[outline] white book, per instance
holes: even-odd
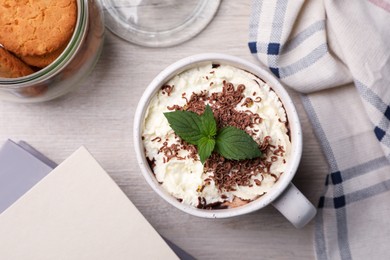
[[[54,259],[91,259],[95,260],[104,259],[178,259],[176,255],[161,237],[136,208],[122,191],[85,148],[81,147],[0,215],[0,259],[14,260],[27,259],[37,260]]]

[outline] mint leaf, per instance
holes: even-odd
[[[261,156],[261,152],[257,144],[249,134],[242,130],[231,126],[220,129],[217,135],[216,143],[215,148],[221,155],[227,159],[235,160],[250,159],[256,158]]]
[[[201,120],[202,124],[201,129],[202,133],[204,136],[208,136],[209,138],[214,137],[217,133],[217,126],[211,107],[208,105],[207,105],[204,112],[201,116]]]
[[[188,143],[196,145],[201,138],[205,136],[202,132],[203,126],[200,116],[193,112],[188,111],[184,111],[176,110],[178,111],[168,112],[164,113],[164,115],[167,119],[171,127],[177,135]]]
[[[216,141],[212,138],[204,137],[200,139],[197,146],[198,148],[198,155],[199,153],[201,163],[203,164],[211,154],[214,149]]]

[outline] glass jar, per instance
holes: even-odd
[[[102,11],[97,1],[91,0],[77,0],[77,20],[73,34],[67,46],[58,58],[53,62],[35,73],[25,76],[17,78],[0,78],[0,99],[17,102],[38,102],[50,100],[65,94],[77,87],[78,83],[91,72],[99,57],[103,47],[104,29],[104,24]]]
[[[173,46],[184,42],[192,38],[204,29],[213,18],[220,4],[221,0],[192,0],[190,1],[176,0],[102,0],[101,1],[103,7],[106,27],[115,34],[129,42],[149,47],[164,47]]]

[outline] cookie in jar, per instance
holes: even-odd
[[[57,1],[35,0],[25,0],[23,1],[1,1],[0,6],[0,56],[0,99],[17,102],[38,102],[50,100],[63,95],[76,88],[79,82],[91,72],[99,57],[103,46],[104,26],[101,8],[97,1],[87,0],[61,0]]]

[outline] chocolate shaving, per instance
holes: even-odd
[[[253,101],[250,97],[247,97],[244,101],[242,105],[240,106],[251,107],[252,106],[254,102]]]
[[[269,174],[275,179],[276,182],[278,179],[280,178],[276,175],[272,173]]]
[[[273,154],[276,155],[280,156],[284,156],[285,151],[283,147],[284,146],[278,145],[278,148],[273,151]]]
[[[185,91],[183,94],[182,92],[182,98],[186,100],[186,103],[190,102],[189,101],[186,96],[186,95]]]
[[[182,110],[184,109],[180,106],[178,105],[174,105],[172,106],[167,106],[167,109],[172,111],[173,110]]]
[[[161,137],[157,137],[159,136],[156,137],[150,141],[155,142],[153,141],[161,142],[162,138],[161,140]]]
[[[165,158],[162,159],[166,159],[165,162],[169,162],[172,158],[176,158],[180,160],[184,160],[186,158],[178,156],[178,154],[181,149],[180,145],[175,143],[170,145],[169,147],[167,144],[167,142],[164,142],[162,147],[161,147],[159,151],[164,153],[165,157]]]
[[[156,166],[156,162],[155,164],[156,161],[155,158],[150,159],[149,157],[146,157],[147,162],[150,168],[152,169]]]
[[[162,93],[163,94],[165,94],[166,93],[169,97],[171,93],[173,91],[174,85],[172,85],[172,86],[167,84],[161,87]]]
[[[203,197],[198,197],[198,203],[197,208],[202,209],[206,209],[207,203],[205,198]]]

